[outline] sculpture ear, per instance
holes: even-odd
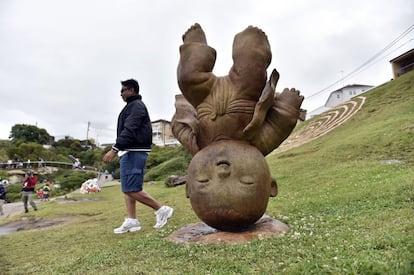
[[[278,193],[278,189],[276,179],[274,178],[272,178],[271,184],[271,188],[270,197],[276,197]]]
[[[187,180],[186,185],[186,198],[190,198],[190,194],[188,182]]]

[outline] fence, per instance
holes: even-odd
[[[53,167],[62,168],[66,169],[75,168],[73,163],[69,162],[49,161],[33,161],[29,162],[17,161],[10,161],[6,163],[0,161],[0,169],[6,170],[19,169],[32,169],[46,167]],[[83,167],[79,170],[97,171],[97,168],[90,166],[81,166]]]

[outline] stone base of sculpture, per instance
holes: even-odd
[[[215,229],[202,222],[187,225],[176,231],[166,238],[169,241],[180,244],[194,243],[195,244],[239,244],[249,242],[256,239],[260,240],[275,237],[279,237],[285,235],[289,228],[287,225],[266,215],[265,215],[253,224],[241,231],[237,232],[228,232]]]

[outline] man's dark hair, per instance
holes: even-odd
[[[133,88],[136,93],[138,94],[139,92],[139,86],[138,82],[134,79],[127,79],[129,80],[121,81],[121,83],[122,85],[129,88]]]

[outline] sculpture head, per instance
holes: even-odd
[[[213,143],[204,148],[195,155],[190,163],[187,180],[187,188],[186,193],[197,216],[208,225],[221,230],[232,231],[238,231],[260,219],[266,210],[269,197],[276,196],[277,192],[276,182],[271,177],[267,163],[264,157],[259,150],[255,147],[243,142],[232,140],[225,140]]]

